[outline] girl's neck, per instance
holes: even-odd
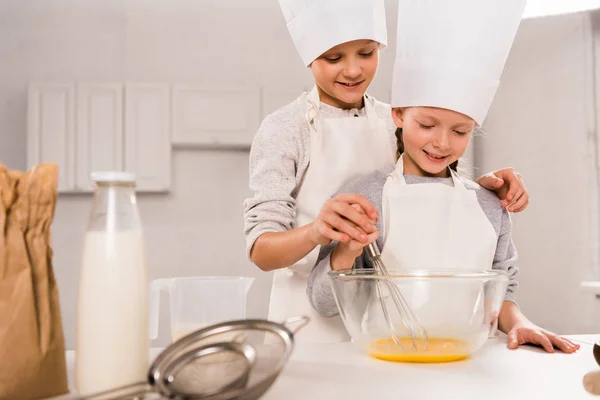
[[[444,170],[437,174],[432,174],[428,172],[423,169],[412,159],[408,153],[404,152],[403,157],[403,175],[413,175],[427,177],[433,177],[446,178],[450,177],[450,173],[449,168],[445,168]]]

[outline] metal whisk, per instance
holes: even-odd
[[[393,302],[399,314],[403,324],[407,329],[411,339],[414,350],[417,350],[417,338],[427,349],[428,337],[426,331],[421,325],[408,304],[397,286],[391,280],[385,280]],[[398,345],[404,348],[398,336],[393,322],[384,299],[381,280],[377,279],[376,284],[377,292],[385,319],[391,330],[393,342]],[[368,254],[372,260],[375,268],[381,275],[390,275],[381,258],[381,254],[376,243],[374,242],[368,245],[367,250]]]

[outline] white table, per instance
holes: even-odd
[[[583,376],[590,371],[600,369],[593,357],[592,350],[594,341],[600,340],[600,335],[573,335],[567,337],[581,344],[581,348],[577,353],[569,355],[560,353],[550,354],[534,347],[522,347],[517,350],[507,350],[505,337],[492,339],[469,360],[445,364],[408,364],[384,362],[366,356],[352,344],[344,343],[330,345],[320,344],[297,344],[291,359],[278,379],[265,395],[264,400],[329,399],[412,399],[416,400],[427,399],[499,399],[503,400],[518,399],[561,399],[570,400],[600,398],[587,393],[582,384]],[[72,376],[74,357],[73,352],[67,352],[67,362],[69,374],[69,382],[73,382]],[[159,350],[153,348],[152,355],[156,355]]]

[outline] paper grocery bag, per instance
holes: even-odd
[[[35,399],[63,394],[68,392],[63,330],[59,305],[59,296],[52,265],[51,230],[57,196],[57,166],[49,164],[42,164],[24,173],[9,170],[0,164],[0,399]]]

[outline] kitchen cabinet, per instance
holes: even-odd
[[[257,88],[212,88],[204,86],[190,85],[173,85],[173,144],[177,147],[249,148],[259,126],[261,117],[261,91]]]
[[[125,170],[136,173],[138,187],[146,191],[168,191],[171,183],[171,156],[172,152],[170,131],[170,89],[168,84],[127,84],[125,88],[125,131],[124,154]]]
[[[136,173],[138,192],[160,192],[169,191],[171,170],[170,121],[170,97],[169,86],[165,84],[125,83],[104,83],[84,82],[80,83],[31,83],[28,92],[28,126],[27,163],[29,167],[42,162],[53,162],[59,165],[59,192],[92,192],[91,171],[124,170]]]
[[[76,189],[84,191],[89,191],[93,190],[90,175],[92,171],[118,171],[123,170],[123,94],[122,87],[118,84],[93,84],[85,83],[78,85],[77,91],[76,168]]]
[[[59,169],[58,188],[59,192],[75,191],[75,85],[67,83],[32,83],[29,88],[28,97],[27,124],[28,128],[27,143],[27,167],[48,162],[56,163]]]

